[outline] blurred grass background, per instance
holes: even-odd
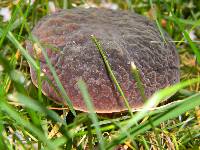
[[[200,112],[199,107],[200,103],[199,84],[199,76],[200,70],[199,66],[200,60],[200,0],[101,0],[56,0],[52,1],[44,0],[27,1],[23,0],[1,0],[0,5],[0,103],[0,149],[94,149],[186,149],[200,149]],[[139,112],[130,117],[128,113],[113,115],[110,117],[96,115],[91,108],[89,115],[85,113],[77,112],[75,117],[66,107],[54,103],[42,94],[41,87],[37,88],[32,84],[30,77],[28,62],[37,68],[38,74],[40,74],[39,63],[37,60],[33,60],[27,53],[24,42],[31,36],[31,30],[40,18],[58,9],[70,9],[74,7],[105,7],[109,9],[120,9],[134,11],[147,17],[157,23],[158,28],[166,30],[173,39],[178,51],[180,55],[181,83],[165,90],[156,93],[150,100],[155,103],[159,102],[165,97],[175,91],[180,91],[168,101],[177,101],[171,105],[167,105],[157,110],[149,111],[146,109]],[[91,106],[90,100],[86,86],[81,80],[79,86],[87,106]],[[149,108],[150,103],[144,107]],[[42,81],[42,77],[38,76]]]

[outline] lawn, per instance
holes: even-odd
[[[18,0],[14,1],[10,0],[1,0],[0,3],[0,149],[4,150],[9,149],[47,149],[51,150],[64,149],[98,149],[102,150],[107,149],[134,149],[146,150],[150,149],[155,150],[159,149],[194,150],[200,149],[200,93],[199,95],[200,86],[200,4],[199,0],[171,0],[108,0],[54,0],[50,1],[46,0]],[[95,113],[91,99],[87,89],[87,85],[82,79],[76,84],[79,88],[88,109],[88,113],[77,111],[70,105],[70,100],[62,85],[54,68],[44,50],[38,41],[32,35],[31,31],[40,19],[44,16],[60,9],[72,9],[75,7],[104,7],[108,9],[119,9],[133,11],[144,16],[154,21],[162,37],[164,38],[163,31],[165,30],[173,40],[180,58],[180,83],[179,83],[156,92],[148,99],[143,108],[136,112],[131,112],[129,108],[127,112],[108,114],[99,114]],[[40,62],[29,54],[26,48],[26,41],[31,39],[41,47],[43,54],[56,82],[59,91],[69,105],[69,108],[61,104],[55,103],[43,94],[42,87],[43,76],[41,76]],[[101,41],[96,40],[96,36],[91,38],[102,56],[109,73],[117,88],[119,94],[124,95],[108,61],[101,46]],[[38,88],[32,83],[29,64],[37,71]],[[151,109],[152,104],[160,106],[156,109]],[[170,96],[166,102],[162,101]]]

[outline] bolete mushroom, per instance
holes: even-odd
[[[89,9],[77,8],[69,10],[60,10],[41,19],[37,25],[33,29],[32,33],[43,45],[51,45],[45,47],[49,58],[54,66],[59,78],[67,93],[75,109],[82,111],[87,111],[87,107],[84,103],[81,93],[77,85],[78,80],[83,79],[87,84],[89,93],[97,113],[108,113],[119,112],[127,110],[123,100],[109,76],[100,53],[91,39],[91,35],[95,35],[101,43],[105,51],[113,71],[129,103],[130,107],[134,110],[142,107],[144,103],[130,69],[131,62],[134,62],[140,74],[141,81],[144,86],[145,95],[148,98],[156,91],[179,82],[179,60],[175,45],[171,42],[171,38],[164,32],[165,42],[155,24],[144,17],[133,12],[116,10],[98,9],[91,8]],[[37,56],[41,62],[41,68],[45,75],[51,80],[55,87],[57,86],[43,56],[40,52],[35,52],[32,42],[27,42],[27,48],[30,54],[35,57]],[[50,98],[58,102],[62,102],[63,100],[48,81],[44,81],[42,85],[43,92]],[[37,79],[35,70],[30,65],[31,71],[32,82],[37,86]]]

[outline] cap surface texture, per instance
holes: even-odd
[[[47,52],[48,56],[51,61],[62,84],[72,102],[75,109],[82,111],[88,111],[77,84],[80,79],[84,80],[87,84],[88,90],[97,113],[110,113],[123,111],[127,109],[122,98],[118,92],[116,87],[109,76],[102,58],[97,48],[90,38],[93,34],[100,42],[105,52],[113,71],[132,109],[136,109],[141,108],[144,103],[130,69],[132,61],[135,64],[140,74],[141,81],[144,86],[146,98],[149,98],[155,91],[179,82],[179,60],[175,45],[171,42],[171,38],[164,32],[166,43],[163,40],[155,24],[144,17],[135,13],[126,11],[101,9],[96,9],[92,8],[88,9],[77,8],[69,10],[60,10],[42,18],[34,28],[32,34],[37,37]],[[41,52],[36,54],[33,44],[29,41],[26,46],[30,54],[36,58],[37,56],[41,63],[41,70],[49,79],[53,83],[54,87],[46,81],[43,81],[42,86],[43,91],[49,98],[62,103],[63,99],[56,91],[55,88],[58,89],[55,81]],[[37,85],[37,76],[35,70],[31,66],[31,77],[35,85]]]

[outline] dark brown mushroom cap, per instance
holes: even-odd
[[[54,66],[59,78],[72,102],[75,109],[83,111],[87,111],[87,109],[77,84],[78,79],[82,79],[86,82],[90,96],[95,107],[96,112],[101,113],[108,113],[124,111],[126,107],[123,100],[115,87],[114,83],[110,79],[105,67],[104,63],[95,45],[91,39],[91,35],[95,35],[101,43],[103,48],[106,52],[108,58],[113,71],[131,107],[135,109],[142,107],[143,101],[137,87],[130,69],[130,64],[132,60],[140,72],[141,80],[144,85],[146,97],[149,97],[156,91],[173,84],[179,81],[179,59],[174,45],[169,37],[164,32],[167,43],[164,43],[159,31],[154,23],[148,20],[144,17],[135,13],[126,11],[115,11],[103,9],[93,9],[95,8],[85,9],[78,8],[69,10],[61,10],[45,17],[35,26],[32,32],[39,40],[44,45],[51,45],[45,47],[52,64]],[[45,80],[42,86],[43,91],[47,96],[56,101],[62,102],[62,98],[56,93],[54,88]],[[56,87],[56,84],[43,56],[39,53],[38,55],[41,62],[41,66],[42,70],[45,74],[52,82]],[[27,48],[31,55],[36,56],[32,43],[28,41]],[[31,66],[31,76],[35,85],[37,85],[36,74]],[[56,50],[52,47],[58,48]]]

